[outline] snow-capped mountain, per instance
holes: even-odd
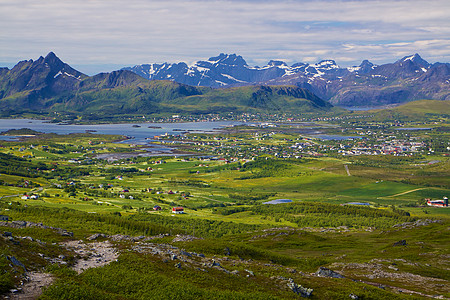
[[[67,64],[63,62],[51,51],[45,58],[41,56],[37,61],[30,60],[20,61],[11,71],[4,67],[0,71],[0,99],[19,92],[32,91],[40,91],[47,94],[62,92],[72,88],[74,84],[87,77],[87,76],[71,67]]]
[[[281,61],[271,60],[267,65],[260,67],[250,67],[241,56],[234,54],[222,54],[218,56],[212,57],[205,61],[199,61],[190,66],[182,62],[178,63],[148,64],[139,65],[132,67],[124,68],[124,70],[129,70],[147,79],[167,80],[171,80],[190,85],[198,86],[221,87],[228,85],[245,85],[259,83],[263,83],[267,81],[296,74],[301,74],[311,79],[322,76],[343,76],[352,72],[365,72],[367,69],[362,66],[350,68],[341,68],[332,60],[324,60],[316,64],[298,63],[288,66],[285,62]],[[371,62],[365,62],[372,66]]]
[[[185,63],[173,63],[139,65],[123,69],[131,71],[147,79],[164,79],[195,86],[222,87],[260,84],[279,85],[295,85],[303,88],[307,88],[323,99],[328,100],[334,104],[351,106],[366,105],[378,105],[403,102],[421,99],[450,99],[450,90],[449,86],[450,74],[450,64],[430,64],[417,54],[406,56],[395,63],[376,65],[365,59],[359,66],[344,68],[338,66],[334,60],[324,60],[314,64],[300,63],[289,65],[282,61],[270,60],[266,66],[249,66],[241,56],[234,54],[222,54],[204,61],[199,61],[190,66]]]

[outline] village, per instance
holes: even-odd
[[[297,158],[307,156],[346,156],[369,155],[392,155],[396,156],[431,155],[435,153],[432,144],[427,142],[423,137],[401,131],[381,129],[377,130],[363,130],[359,127],[355,130],[342,130],[346,135],[338,134],[322,135],[318,134],[312,135],[290,133],[291,129],[285,130],[287,126],[281,127],[273,123],[263,123],[258,126],[251,126],[251,130],[243,136],[234,136],[226,131],[221,134],[198,134],[188,133],[184,135],[167,134],[155,137],[156,143],[176,147],[180,145],[184,148],[198,152],[207,150],[220,157],[232,160],[241,159],[250,159],[265,154],[281,158]],[[443,149],[442,155],[448,155],[449,147]]]

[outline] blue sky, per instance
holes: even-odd
[[[234,1],[190,1],[168,0],[163,1],[135,0],[0,0],[0,66],[12,66],[20,60],[34,59],[53,51],[64,61],[81,71],[89,75],[104,71],[110,71],[135,64],[185,61],[189,64],[223,53],[235,53],[243,56],[249,65],[264,65],[271,59],[283,60],[289,64],[297,62],[315,63],[323,59],[333,59],[341,66],[359,65],[364,58],[378,64],[392,62],[406,55],[418,53],[429,62],[450,62],[450,0],[406,1],[325,1],[321,0],[301,1],[264,1],[260,0]]]

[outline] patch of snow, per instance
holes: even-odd
[[[313,75],[313,77],[320,77],[326,73],[321,71],[317,69],[316,69],[318,73]]]
[[[313,65],[312,66],[316,68],[323,68],[325,67],[327,69],[335,69],[339,68],[335,63],[334,61],[330,60],[324,60],[326,61],[322,61],[317,64]]]
[[[194,67],[200,72],[206,72],[210,70],[210,69],[198,66]]]
[[[286,69],[284,75],[283,73],[282,78],[283,76],[287,76],[292,75],[297,73],[291,69]]]
[[[80,80],[81,80],[81,77],[79,76],[77,77],[73,75],[66,72],[64,72],[64,75],[75,78],[75,79]]]
[[[149,75],[152,75],[156,73],[156,69],[154,68],[154,64],[152,64],[151,63],[150,68],[148,72]]]
[[[423,72],[427,72],[428,70],[427,69],[422,67],[421,69]]]
[[[62,74],[62,72],[60,71],[53,77],[55,78]]]
[[[349,72],[353,72],[358,71],[362,68],[360,67],[348,67],[347,69]]]
[[[214,81],[216,82],[222,86],[228,85],[227,84],[221,81],[217,80]]]
[[[220,74],[223,76],[229,79],[234,81],[243,83],[247,83],[248,82],[237,79],[230,75],[226,74]]]
[[[192,68],[188,68],[185,74],[190,76],[194,76],[195,72],[196,71]]]

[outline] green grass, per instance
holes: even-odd
[[[102,152],[139,151],[127,145],[115,144],[112,136],[89,135],[51,136],[30,141],[6,143],[1,152],[20,156],[32,150],[19,151],[21,147],[36,146],[32,158],[17,161],[30,169],[22,168],[20,174],[1,174],[0,196],[34,192],[42,196],[37,200],[21,200],[19,196],[0,199],[1,213],[15,220],[25,220],[74,231],[74,239],[83,239],[94,233],[141,235],[173,234],[155,242],[173,244],[188,251],[203,253],[210,259],[224,258],[224,249],[228,248],[230,255],[220,263],[230,270],[238,270],[240,275],[232,275],[213,269],[207,272],[182,264],[182,269],[174,268],[174,261],[165,262],[152,256],[131,251],[132,243],[124,242],[117,245],[122,251],[119,261],[102,268],[89,270],[79,276],[68,269],[50,265],[39,258],[40,246],[27,240],[17,245],[5,239],[0,239],[0,246],[7,250],[3,255],[14,253],[32,269],[48,268],[57,278],[56,283],[44,292],[43,299],[99,298],[126,299],[176,298],[183,294],[183,298],[239,299],[276,298],[289,299],[296,295],[276,282],[278,277],[294,278],[295,282],[314,289],[313,299],[347,299],[351,292],[368,299],[405,299],[413,297],[374,287],[352,279],[448,296],[448,292],[434,283],[424,286],[398,278],[367,278],[371,273],[362,267],[376,264],[385,272],[392,272],[392,265],[401,272],[424,277],[428,283],[434,279],[448,281],[449,209],[416,206],[426,198],[438,199],[449,195],[448,176],[449,159],[443,156],[417,157],[369,156],[347,157],[311,157],[299,159],[281,159],[268,154],[244,164],[243,160],[229,164],[219,161],[192,158],[188,161],[167,157],[164,164],[154,164],[155,158],[133,158],[111,163],[94,160],[92,164],[70,164],[68,158],[90,158],[93,151]],[[52,245],[46,250],[49,256],[56,257],[60,247],[52,244],[68,239],[51,230],[32,228],[18,229],[5,227],[15,236],[31,236]],[[295,141],[298,136],[285,133],[272,135],[271,140],[256,141],[250,127],[238,137],[250,148],[273,145],[289,147],[288,139]],[[349,279],[338,280],[308,276],[322,265],[343,272]],[[397,223],[414,222],[419,218],[441,219],[442,223],[409,229],[393,227]],[[9,275],[0,278],[0,289],[5,290],[19,281],[0,254],[0,266],[5,266]],[[205,239],[173,243],[173,236],[179,233],[192,234]],[[280,198],[293,199],[293,204],[262,205],[266,201]],[[39,183],[42,189],[17,187],[24,179]],[[171,206],[184,206],[186,214],[171,215]],[[371,203],[370,207],[338,205],[358,201]],[[246,277],[246,269],[254,270],[256,277]],[[407,246],[393,246],[399,240],[407,240]],[[110,189],[99,188],[99,184],[114,184]],[[164,209],[154,213],[152,207],[157,204]],[[136,199],[120,198],[119,194],[132,195]],[[349,165],[351,176],[347,175],[344,165]],[[226,143],[236,143],[232,135]],[[430,159],[441,161],[429,166]],[[2,162],[12,161],[8,155]],[[123,180],[115,179],[121,173]],[[49,145],[46,151],[41,145]],[[205,135],[204,141],[212,140]],[[73,181],[73,187],[66,184]]]

